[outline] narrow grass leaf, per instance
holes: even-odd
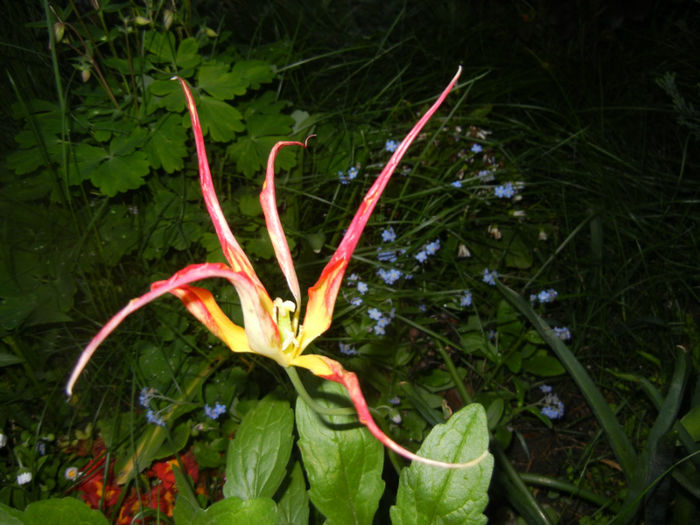
[[[357,419],[353,416],[322,416],[312,410],[302,399],[298,398],[296,408],[297,428],[300,436],[299,445],[310,486],[310,497],[316,508],[326,516],[328,525],[371,524],[385,485],[381,477],[383,466],[384,448],[364,427],[357,426]],[[344,389],[339,385],[328,382],[319,386],[319,392],[328,397],[317,400],[320,405],[334,408],[338,406],[332,399],[348,400],[342,406],[350,406],[350,402]]]
[[[631,444],[609,405],[602,395],[589,375],[581,364],[546,322],[531,308],[529,304],[514,291],[496,280],[499,290],[507,300],[529,320],[542,337],[552,349],[577,385],[586,399],[607,436],[613,450],[619,461],[628,480],[633,476],[637,468],[637,459]]]
[[[488,452],[489,438],[485,411],[481,405],[473,404],[465,407],[452,416],[448,422],[434,427],[418,451],[419,455],[443,461],[459,463],[475,460],[474,466],[461,469],[442,469],[415,463],[401,472],[396,505],[391,508],[392,524],[399,525],[452,524],[457,525],[484,524],[487,520],[483,513],[488,501],[487,492],[493,468],[493,457]]]
[[[286,466],[290,457],[293,440],[292,434],[294,421],[293,413],[288,403],[268,396],[262,400],[246,415],[229,447],[227,456],[226,479],[223,490],[225,497],[235,497],[244,500],[262,497],[271,498],[279,487],[286,473]]]

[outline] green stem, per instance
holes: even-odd
[[[288,375],[294,387],[298,394],[311,409],[320,414],[332,416],[345,415],[352,415],[356,414],[355,409],[350,407],[344,408],[330,408],[324,407],[315,402],[304,386],[295,367],[285,367],[284,369]]]

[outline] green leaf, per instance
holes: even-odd
[[[201,56],[198,52],[198,48],[197,39],[190,37],[181,41],[178,47],[176,58],[176,63],[179,68],[184,69],[192,68],[199,64],[201,60]]]
[[[28,525],[44,525],[49,523],[53,525],[107,525],[108,521],[102,513],[89,507],[83,502],[75,498],[59,498],[37,501],[28,505],[21,518],[21,523]],[[0,510],[0,517],[3,517],[2,523],[13,523],[5,521]]]
[[[202,95],[199,100],[197,106],[201,124],[203,128],[203,133],[209,134],[212,139],[216,141],[232,141],[236,133],[241,132],[245,129],[242,120],[242,115],[237,109],[226,103],[216,99]]]
[[[682,424],[695,442],[700,441],[700,404],[690,409],[680,420]]]
[[[321,416],[312,410],[302,399],[298,397],[296,408],[297,428],[300,436],[299,445],[310,486],[310,496],[313,503],[328,519],[326,523],[335,525],[371,523],[385,486],[381,477],[384,457],[383,446],[363,427],[359,427],[355,416]],[[324,397],[316,401],[323,406],[336,408],[339,399],[343,406],[351,406],[346,391],[337,383],[324,382],[318,390]]]
[[[474,466],[460,469],[446,469],[433,467],[415,462],[401,472],[396,504],[390,510],[393,525],[453,524],[457,525],[480,524],[487,522],[483,512],[488,502],[487,492],[493,468],[493,458],[488,452],[489,439],[486,416],[483,407],[477,404],[470,404],[454,414],[446,424],[434,426],[417,453],[422,456],[447,462],[466,462],[481,458]]]
[[[231,99],[235,96],[244,94],[249,83],[245,78],[228,71],[230,67],[226,64],[214,63],[208,63],[199,68],[197,80],[197,88],[205,91],[215,98],[221,101]]]
[[[197,513],[191,525],[275,525],[277,522],[277,512],[275,502],[269,498],[258,498],[245,501],[235,498],[227,498],[212,505],[204,511]]]
[[[268,396],[262,400],[246,415],[229,447],[227,456],[226,479],[223,490],[225,498],[235,497],[245,500],[261,497],[272,497],[279,487],[286,473],[286,466],[290,456],[293,442],[292,434],[294,422],[293,414],[287,402]]]
[[[539,353],[523,361],[522,365],[524,370],[535,375],[542,377],[549,377],[561,375],[565,373],[565,369],[557,359],[551,356],[545,355]]]
[[[168,114],[159,124],[151,130],[150,140],[145,145],[144,150],[148,156],[150,163],[153,168],[157,169],[162,167],[167,173],[173,173],[184,169],[184,163],[183,159],[187,156],[188,151],[187,146],[187,136],[185,128],[182,126],[180,116],[173,114]]]
[[[152,103],[149,108],[149,114],[159,108],[165,108],[169,111],[178,113],[184,110],[186,104],[186,100],[179,82],[172,80],[155,80],[147,87],[148,91],[153,98]]]
[[[287,482],[278,505],[279,518],[277,524],[280,525],[308,525],[309,521],[309,500],[304,475],[300,464],[296,461],[288,477]]]
[[[154,61],[175,63],[175,36],[173,32],[160,33],[153,31],[148,31],[144,40],[146,49],[156,57],[153,57]]]
[[[249,86],[253,89],[259,89],[261,83],[270,83],[274,78],[275,74],[271,65],[265,61],[259,60],[238,61],[233,67],[232,73],[236,78],[245,80],[246,86]]]
[[[4,367],[13,365],[21,363],[25,361],[25,359],[14,354],[6,352],[0,352],[0,367]]]

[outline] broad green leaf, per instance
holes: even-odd
[[[294,121],[291,117],[278,113],[267,114],[263,113],[256,113],[246,117],[246,129],[248,133],[242,136],[226,150],[236,163],[239,170],[243,172],[246,176],[251,177],[265,166],[270,152],[275,143],[281,140],[289,140],[289,134]],[[286,170],[296,165],[299,148],[291,146],[283,149],[279,152],[275,162],[275,167],[279,170]]]
[[[37,501],[28,505],[21,518],[21,523],[28,525],[107,525],[108,522],[105,516],[97,510],[92,509],[85,503],[75,498],[66,497],[68,498],[56,498]]]
[[[201,60],[201,56],[198,52],[198,48],[197,39],[190,37],[181,41],[178,47],[176,58],[176,63],[179,68],[184,69],[192,68],[199,64]]]
[[[172,469],[176,484],[177,492],[175,506],[173,513],[173,519],[176,524],[182,523],[188,525],[193,522],[194,518],[197,513],[201,512],[201,508],[193,491],[186,474],[180,469],[179,464],[175,464]]]
[[[227,456],[226,479],[223,490],[225,498],[235,497],[245,500],[261,497],[273,497],[286,474],[286,466],[290,456],[293,443],[292,433],[294,424],[293,412],[286,401],[277,400],[269,396],[259,402],[244,418],[234,438],[230,444]]]
[[[231,141],[237,132],[241,132],[245,129],[242,121],[242,115],[237,109],[222,101],[202,95],[198,102],[197,107],[204,133],[209,134],[212,139],[216,141]]]
[[[309,500],[304,475],[300,464],[296,461],[287,479],[286,486],[284,484],[282,496],[278,504],[278,525],[308,525],[309,521]]]
[[[239,209],[242,214],[248,217],[253,217],[260,216],[262,212],[260,201],[257,195],[244,194],[239,197],[238,202]]]
[[[460,469],[443,469],[414,462],[401,472],[396,504],[390,510],[393,525],[453,524],[458,525],[482,524],[487,522],[483,512],[488,502],[487,492],[493,468],[493,458],[488,452],[489,439],[485,412],[481,405],[473,404],[465,407],[453,415],[447,423],[434,426],[417,453],[422,456],[449,462],[466,462],[476,460],[473,466]]]
[[[186,100],[179,82],[171,80],[155,80],[147,88],[153,99],[149,107],[149,114],[157,109],[163,107],[169,111],[178,113],[184,110],[186,104]]]
[[[271,65],[265,61],[259,60],[247,60],[237,62],[233,67],[232,74],[238,79],[244,79],[247,87],[248,85],[253,89],[259,89],[261,83],[270,83],[274,78],[275,74]]]
[[[385,486],[381,476],[383,467],[384,453],[383,447],[365,428],[360,426],[355,416],[322,416],[313,411],[302,399],[298,397],[296,408],[297,428],[300,436],[299,445],[310,486],[310,497],[316,508],[326,516],[328,525],[363,524],[371,523]],[[324,406],[337,408],[336,400],[344,401],[343,406],[351,406],[346,391],[337,383],[324,382],[318,390],[321,396],[315,401]]]
[[[215,98],[221,101],[231,99],[235,96],[245,94],[248,83],[247,79],[230,72],[228,64],[214,63],[207,63],[199,68],[197,80],[197,88],[205,91]]]
[[[227,498],[211,505],[209,508],[196,514],[194,519],[191,525],[275,525],[277,522],[277,511],[275,503],[271,498],[257,498],[244,501],[237,498]]]
[[[154,61],[175,63],[175,36],[173,32],[160,33],[153,31],[148,31],[144,39],[146,49],[154,55]]]
[[[144,150],[148,156],[151,166],[157,169],[162,167],[167,173],[173,173],[182,170],[184,166],[184,159],[187,155],[188,151],[187,144],[187,134],[185,129],[182,125],[180,115],[168,114],[160,123],[151,130],[150,140],[145,145]]]
[[[523,361],[522,366],[524,370],[534,375],[541,377],[549,377],[561,375],[565,373],[565,369],[557,359],[551,356],[545,355],[539,353]]]
[[[138,188],[144,184],[143,178],[150,172],[150,164],[146,154],[142,151],[138,151],[126,156],[115,156],[109,157],[90,173],[90,181],[100,190],[102,194],[110,197],[114,196],[118,193]]]

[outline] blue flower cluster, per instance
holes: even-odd
[[[388,227],[381,232],[382,241],[387,242],[393,242],[395,241],[397,237],[393,227]]]
[[[151,399],[155,396],[155,389],[147,387],[143,387],[140,391],[139,398],[139,404],[144,408],[149,408]]]
[[[441,247],[439,238],[429,243],[413,257],[420,263],[423,263],[427,261],[428,257],[435,254]]]
[[[215,421],[220,416],[225,413],[227,409],[225,405],[217,402],[213,408],[208,405],[210,404],[205,404],[204,411],[206,416]]]
[[[375,326],[372,329],[375,335],[386,335],[386,327],[390,324],[393,319],[395,315],[395,309],[392,308],[390,312],[386,313],[386,314],[377,308],[373,307],[373,308],[368,309],[367,313],[370,318],[376,322]]]
[[[482,281],[487,284],[492,286],[496,286],[495,278],[499,277],[498,276],[498,272],[495,270],[489,270],[488,268],[484,268],[483,273]]]
[[[338,171],[338,176],[341,184],[347,184],[353,180],[357,177],[359,171],[357,167],[350,167],[345,174],[343,171]]]
[[[548,290],[543,290],[536,294],[530,294],[530,302],[534,304],[534,303],[539,302],[543,304],[546,303],[550,303],[554,301],[558,295],[557,291],[553,289],[546,289]]]
[[[468,307],[472,305],[472,295],[471,291],[467,290],[465,290],[459,298],[461,308],[462,307]]]
[[[512,182],[508,182],[503,185],[496,186],[494,189],[494,193],[496,197],[501,198],[511,198],[515,195],[515,191]]]
[[[481,153],[483,150],[482,146],[480,144],[474,143],[471,147],[471,151],[476,154]]]
[[[165,427],[165,423],[163,418],[159,416],[159,412],[155,412],[151,409],[149,409],[146,414],[146,418],[148,422],[162,427]]]
[[[460,180],[456,180],[449,184],[453,187],[458,189],[462,187],[462,181]]]
[[[391,285],[403,276],[403,273],[399,270],[395,268],[389,269],[389,270],[382,268],[377,270],[377,273],[382,280],[388,285]]]
[[[540,390],[546,395],[539,401],[542,405],[540,409],[540,413],[552,420],[563,418],[565,411],[565,405],[558,397],[556,393],[552,392],[552,387],[548,385],[541,385]]]
[[[565,327],[554,327],[553,330],[556,336],[560,338],[561,340],[566,341],[571,340],[572,336],[568,327],[564,326]]]
[[[385,150],[392,153],[397,149],[398,145],[398,143],[393,140],[387,140],[385,144]]]
[[[342,343],[344,342],[339,342],[339,349],[340,353],[346,356],[354,356],[358,355],[358,351],[352,346],[348,344]]]

